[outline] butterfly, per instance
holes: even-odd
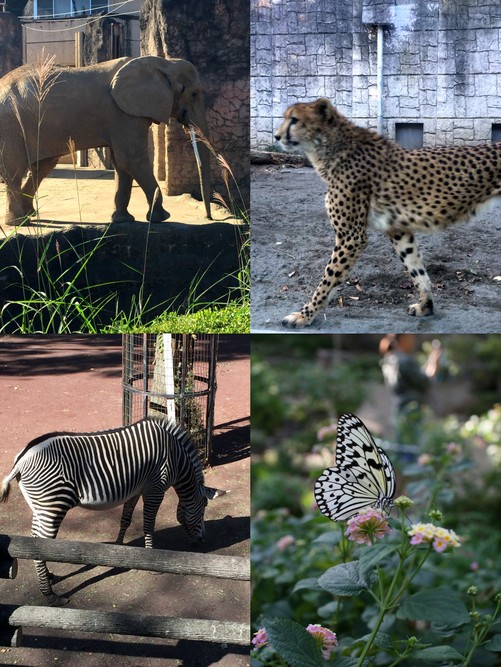
[[[349,519],[368,507],[383,509],[391,506],[396,487],[395,472],[392,463],[384,450],[377,446],[363,422],[354,414],[344,414],[338,419],[336,453],[335,451],[336,467],[326,468],[316,482],[314,491],[317,504],[320,511],[334,521],[343,521]]]

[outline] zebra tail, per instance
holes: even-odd
[[[18,471],[14,469],[10,474],[3,479],[1,488],[0,489],[0,503],[7,502],[10,490],[10,483],[17,475]]]

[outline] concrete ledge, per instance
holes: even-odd
[[[177,310],[186,301],[192,281],[200,278],[199,293],[208,290],[203,300],[214,301],[226,297],[228,290],[237,284],[236,279],[228,276],[238,271],[240,250],[247,229],[225,209],[214,206],[214,221],[203,219],[203,204],[186,195],[165,198],[165,206],[172,214],[167,222],[150,225],[140,220],[141,211],[146,212],[146,203],[142,190],[134,187],[130,209],[139,222],[115,224],[106,222],[113,200],[113,182],[105,171],[96,179],[83,170],[78,170],[78,181],[64,169],[57,169],[55,177],[44,180],[40,193],[39,207],[42,218],[16,228],[8,227],[1,229],[3,237],[0,241],[0,309],[7,301],[24,299],[30,288],[47,292],[51,284],[56,284],[59,291],[63,291],[64,285],[76,277],[75,284],[86,297],[90,293],[94,301],[106,295],[117,293],[102,318],[108,323],[118,309],[128,314],[132,303],[138,299],[142,288],[143,303],[149,298],[148,307],[153,309],[152,314],[159,314],[175,301],[174,306]],[[0,204],[5,195],[3,186],[0,195]],[[85,258],[91,256],[83,272]],[[75,224],[79,216],[85,221]]]

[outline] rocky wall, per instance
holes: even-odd
[[[501,84],[501,4],[496,0],[411,0],[395,3],[384,0],[353,0],[335,4],[326,0],[251,0],[251,146],[256,147],[268,146],[273,143],[274,130],[280,123],[284,109],[292,103],[325,96],[333,100],[340,110],[359,124],[376,128],[378,91],[376,85],[377,43],[377,25],[384,26],[383,71],[383,132],[394,139],[396,122],[423,123],[425,145],[478,142],[491,140],[492,125],[501,121],[501,99],[498,94]]]
[[[210,139],[214,150],[224,158],[230,166],[244,199],[248,200],[249,186],[249,12],[249,0],[145,0],[141,17],[141,54],[183,58],[193,63],[199,72],[204,88]],[[167,194],[174,195],[187,192],[200,197],[200,188],[195,160],[188,137],[176,121],[171,121],[168,128],[155,128],[155,165],[158,178],[166,181]],[[212,160],[213,189],[221,193],[227,201],[228,197],[218,160]],[[236,197],[236,188],[232,188],[232,196]],[[161,147],[165,141],[165,150]]]

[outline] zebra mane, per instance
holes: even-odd
[[[204,485],[204,477],[200,455],[192,438],[185,428],[180,425],[175,423],[168,419],[160,417],[147,417],[146,421],[154,422],[167,429],[169,433],[175,437],[188,455],[194,467],[196,477],[199,484]]]

